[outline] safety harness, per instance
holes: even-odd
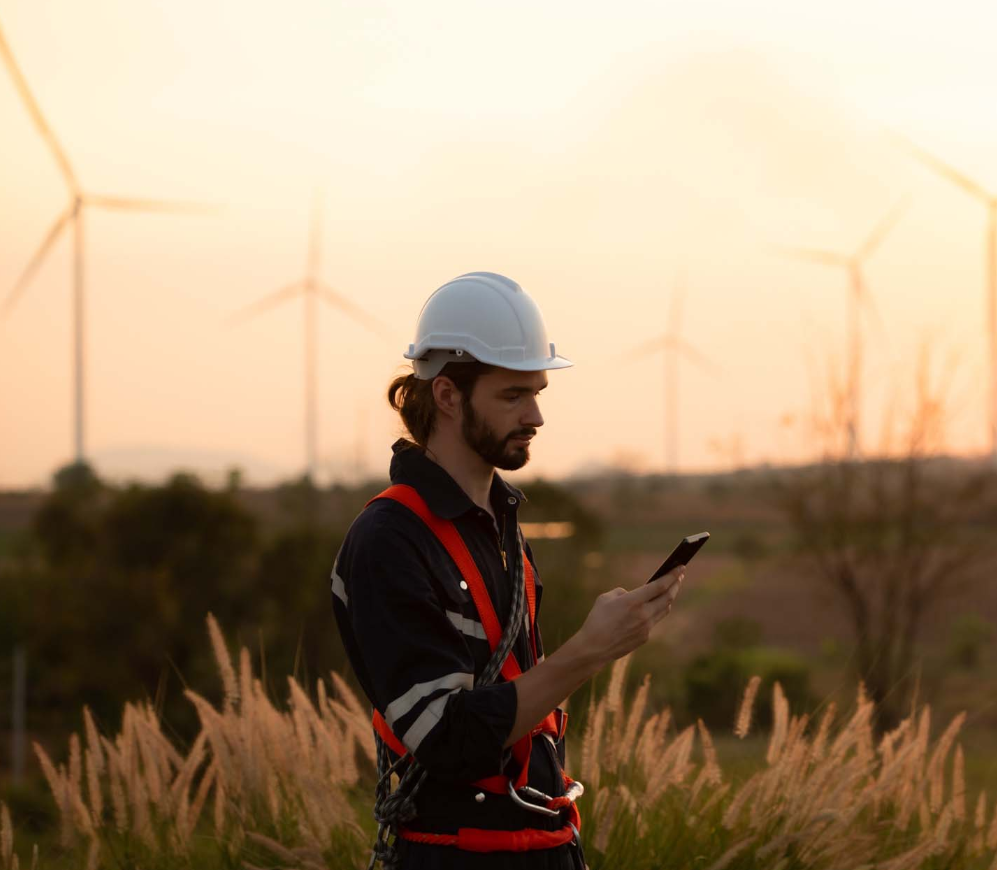
[[[425,772],[417,775],[418,763],[392,731],[379,710],[373,712],[372,723],[380,744],[378,755],[380,778],[374,813],[381,826],[370,866],[379,858],[387,865],[395,857],[393,848],[385,842],[385,829],[390,827],[399,838],[415,842],[451,846],[473,852],[512,851],[529,851],[556,847],[578,839],[580,816],[574,802],[584,791],[583,786],[561,771],[566,791],[564,796],[552,797],[528,786],[527,782],[533,738],[546,733],[556,740],[564,738],[568,715],[558,707],[512,746],[512,755],[518,766],[518,774],[513,778],[498,774],[475,781],[472,785],[484,792],[508,796],[521,808],[554,818],[567,808],[567,822],[561,829],[552,831],[530,828],[512,831],[468,828],[460,828],[455,835],[415,831],[402,824],[414,815],[414,796],[425,777]],[[509,682],[523,673],[511,648],[519,629],[511,625],[504,634],[480,571],[454,524],[433,514],[414,487],[397,483],[367,502],[387,498],[403,504],[424,522],[444,547],[458,568],[472,597],[493,655],[490,666],[496,664],[495,653],[508,650],[498,672]],[[528,559],[520,552],[523,575],[522,587],[529,613],[530,644],[536,661],[536,637],[535,628],[536,594],[534,573]],[[385,785],[406,759],[410,760],[409,768],[402,774],[395,795]],[[523,617],[520,589],[514,588],[513,622],[522,625]],[[384,745],[401,758],[388,768]],[[494,667],[487,667],[478,685],[494,680]],[[484,800],[484,794],[479,793],[477,800]],[[409,790],[409,795],[397,794]]]

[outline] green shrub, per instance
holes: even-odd
[[[762,693],[769,692],[775,682],[779,682],[794,709],[804,709],[810,706],[809,667],[805,660],[792,652],[778,648],[762,647],[739,648],[721,647],[694,658],[685,669],[684,678],[687,708],[690,717],[702,719],[710,728],[729,729],[733,725],[740,697],[751,676],[756,674],[762,678]],[[759,724],[765,728],[770,724],[770,711],[763,707],[759,712]]]

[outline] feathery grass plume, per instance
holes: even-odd
[[[666,750],[667,732],[671,722],[671,709],[666,707],[662,712],[649,720],[650,729],[647,740],[643,747],[643,751],[639,753],[639,760],[641,768],[648,779],[654,776],[659,767],[659,762]]]
[[[209,612],[206,617],[212,649],[222,678],[225,692],[225,712],[229,711],[239,702],[239,690],[231,659],[221,632],[217,622],[213,615]]]
[[[809,759],[811,763],[817,762],[823,759],[829,733],[832,725],[837,713],[837,706],[834,702],[830,702],[827,706],[819,724],[817,733],[812,741]]]
[[[68,782],[71,793],[78,793],[80,789],[82,780],[82,767],[81,746],[78,734],[71,733],[69,743],[70,752],[69,761],[69,778]]]
[[[87,777],[87,789],[90,802],[90,810],[93,826],[99,828],[103,822],[103,797],[100,782],[101,771],[93,751],[89,746],[85,752],[85,765]]]
[[[929,741],[930,723],[931,716],[930,713],[930,706],[926,704],[922,710],[919,718],[917,734],[916,740],[919,745],[921,755],[926,756]]]
[[[83,713],[84,722],[87,739],[87,745],[94,754],[94,759],[98,772],[103,772],[104,760],[100,737],[91,713],[88,706],[83,706]]]
[[[720,803],[729,792],[731,787],[729,783],[723,783],[718,786],[695,814],[690,816],[690,824],[693,825],[697,824],[698,820],[703,819]]]
[[[187,798],[190,785],[197,770],[201,765],[204,759],[204,751],[206,743],[206,733],[202,730],[197,736],[173,782],[170,786],[170,805],[174,807],[179,806],[179,802]]]
[[[708,777],[709,781],[715,784],[719,783],[722,779],[722,775],[717,756],[716,750],[710,733],[702,719],[697,719],[697,726],[702,744],[705,762],[704,770],[708,772]]]
[[[588,720],[582,742],[581,763],[581,780],[593,789],[598,789],[601,768],[599,758],[599,754],[606,711],[606,699],[602,699],[596,704],[593,696],[590,706]]]
[[[947,843],[947,838],[955,817],[952,805],[948,803],[943,810],[938,820],[934,833],[934,838],[937,851],[936,854],[943,852]]]
[[[773,720],[774,724],[765,761],[770,765],[774,764],[779,756],[786,734],[788,722],[788,704],[780,684],[777,680],[773,686]]]
[[[605,852],[620,805],[620,794],[614,791],[609,795],[598,821],[593,841],[593,845],[599,852]]]
[[[640,770],[647,774],[651,766],[648,756],[657,756],[659,748],[653,745],[657,724],[661,714],[653,714],[643,725],[634,754],[635,759]]]
[[[965,766],[964,756],[961,744],[957,743],[953,763],[952,793],[951,804],[953,810],[954,818],[959,821],[964,821],[966,814],[966,799]]]
[[[986,821],[986,791],[981,791],[978,796],[974,812],[974,831],[970,843],[970,854],[977,856],[981,854],[985,849],[985,833],[984,829]]]
[[[866,705],[869,701],[866,686],[864,680],[859,680],[857,691],[856,706],[860,708]]]
[[[71,808],[69,800],[67,778],[62,774],[63,767],[57,770],[47,754],[40,744],[33,741],[32,745],[40,764],[43,773],[60,813],[60,835],[59,840],[62,847],[67,848],[73,843],[73,829],[71,821]]]
[[[731,862],[754,842],[755,836],[750,836],[736,842],[723,853],[718,860],[711,864],[707,870],[725,870],[731,863]]]
[[[183,820],[183,840],[187,842],[199,819],[208,795],[217,777],[218,768],[216,761],[212,760],[201,779],[193,801],[188,812]]]
[[[611,721],[603,766],[608,770],[614,770],[618,768],[617,757],[619,752],[623,729],[623,692],[626,674],[632,655],[630,653],[614,661],[612,668],[610,681],[606,695],[607,708],[606,712],[607,718]]]
[[[944,767],[947,756],[966,717],[966,713],[962,712],[954,718],[937,742],[936,746],[929,759],[927,773],[929,780],[929,806],[932,813],[936,813],[941,810],[944,791]]]
[[[626,724],[620,744],[620,749],[615,758],[617,771],[621,764],[628,763],[635,755],[637,730],[643,717],[647,702],[649,691],[650,675],[646,673],[643,681],[629,710]]]
[[[750,678],[744,693],[735,724],[734,731],[735,736],[742,739],[746,737],[749,732],[752,719],[753,708],[756,696],[761,683],[761,676],[755,675]]]
[[[664,793],[668,786],[673,784],[678,785],[683,781],[688,772],[688,763],[695,737],[695,726],[689,726],[676,737],[661,756],[654,772],[649,779],[645,791],[645,800],[648,804],[652,804]]]

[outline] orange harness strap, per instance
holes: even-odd
[[[527,828],[511,831],[468,828],[460,828],[456,835],[422,832],[401,828],[398,834],[400,838],[415,842],[436,845],[451,845],[463,850],[478,852],[508,851],[523,852],[560,846],[572,841],[576,831],[580,829],[580,815],[575,804],[569,802],[569,824],[555,831]]]
[[[404,505],[420,517],[443,545],[457,566],[470,591],[490,647],[494,653],[502,637],[501,626],[479,569],[454,524],[433,514],[417,491],[409,486],[397,483],[371,499],[368,504],[380,498],[390,498]],[[520,831],[499,831],[476,829],[460,829],[457,835],[436,834],[400,829],[399,836],[413,841],[455,846],[470,851],[524,851],[557,846],[570,841],[581,824],[576,806],[567,798],[552,798],[547,805],[551,810],[568,806],[572,821],[557,832],[526,828]],[[546,716],[534,729],[513,745],[512,753],[520,768],[513,787],[518,790],[527,784],[532,738],[544,732],[562,740],[567,724],[567,714],[559,708]],[[535,579],[531,564],[523,552],[524,583],[530,620],[530,642],[536,659],[535,621],[536,603]],[[391,730],[379,710],[374,709],[372,720],[373,727],[389,747],[400,757],[411,753]],[[503,775],[496,775],[473,782],[474,787],[496,794],[506,794],[510,778]],[[500,669],[502,676],[509,682],[523,674],[515,656],[511,651]],[[574,781],[561,771],[566,787]]]

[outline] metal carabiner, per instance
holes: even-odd
[[[555,817],[559,816],[559,810],[553,810],[546,807],[523,800],[519,795],[514,787],[513,783],[510,779],[507,790],[509,795],[516,804],[522,808],[527,810],[551,817]],[[538,790],[528,786],[524,786],[520,791],[528,793],[529,797],[534,797],[546,801],[553,800],[550,796],[546,795]]]
[[[508,783],[508,793],[515,803],[525,809],[552,817],[557,817],[561,811],[522,800],[510,779]],[[583,784],[574,780],[566,791],[565,796],[570,802],[574,802],[585,793]],[[518,790],[537,801],[550,802],[553,798],[536,789],[529,786],[525,786]]]

